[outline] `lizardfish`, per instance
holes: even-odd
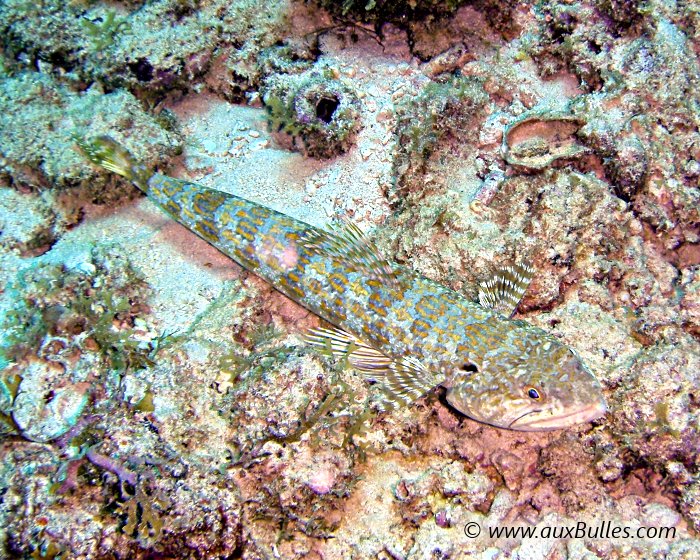
[[[409,404],[440,384],[447,389],[446,400],[455,409],[471,418],[494,426],[519,430],[544,430],[559,429],[598,418],[607,411],[600,384],[574,351],[546,332],[512,317],[534,271],[528,266],[512,266],[500,271],[480,286],[479,303],[387,259],[355,225],[346,223],[325,231],[248,200],[151,171],[108,136],[90,140],[78,139],[78,144],[90,161],[131,181],[168,214],[241,265],[271,283],[278,290],[331,324],[333,328],[319,328],[309,333],[306,340],[341,358],[382,388],[379,409]]]

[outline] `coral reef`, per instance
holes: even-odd
[[[235,51],[239,77],[245,78],[251,73],[243,69],[244,63],[252,61],[260,50],[275,43],[284,23],[287,3],[283,0],[261,4],[250,0],[232,3],[224,0],[206,2],[174,0],[122,3],[116,6],[97,2],[63,2],[59,0],[43,0],[35,4],[24,0],[11,0],[0,6],[0,33],[9,66],[17,70],[31,68],[33,63],[40,63],[44,72],[56,72],[77,83],[98,82],[111,89],[122,87],[150,98],[162,96],[174,88],[186,89],[206,72],[215,56],[226,58],[229,51]]]
[[[569,70],[580,76],[592,93],[576,101],[581,104],[579,114],[587,115],[587,125],[580,130],[580,136],[600,157],[620,196],[631,201],[640,217],[666,240],[667,247],[677,249],[685,243],[696,244],[699,200],[696,188],[698,178],[690,172],[697,157],[697,143],[694,133],[699,123],[698,98],[692,89],[700,80],[700,72],[686,33],[696,28],[692,20],[657,3],[648,9],[621,8],[622,4],[577,2],[576,6],[552,5],[542,12],[542,33],[545,41],[531,52],[544,72],[555,72],[565,62]],[[597,15],[599,10],[614,20],[615,26],[605,26]],[[624,41],[615,41],[617,33],[623,33],[629,38]],[[653,113],[655,122],[648,120]]]
[[[700,558],[699,358],[700,354],[700,12],[694,2],[591,0],[496,1],[156,0],[103,1],[9,0],[0,3],[0,536],[0,558],[133,558]],[[518,433],[478,424],[450,409],[440,388],[408,408],[378,415],[370,406],[375,389],[344,362],[310,349],[301,338],[318,320],[169,220],[130,186],[88,165],[72,145],[74,136],[112,135],[149,166],[167,167],[179,177],[223,188],[322,226],[326,216],[352,217],[372,234],[386,256],[476,299],[478,283],[500,266],[527,261],[537,272],[516,316],[546,330],[574,349],[604,385],[610,413],[600,420],[560,432]],[[564,534],[564,529],[603,523],[632,530],[653,529],[636,539]],[[491,532],[516,526],[558,536],[536,539]]]

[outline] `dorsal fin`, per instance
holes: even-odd
[[[490,279],[480,283],[479,302],[482,306],[492,309],[508,318],[512,317],[529,285],[535,270],[527,264],[506,267],[498,271]]]
[[[444,380],[426,368],[416,359],[408,356],[394,360],[345,331],[336,327],[311,329],[304,338],[311,344],[322,349],[326,354],[343,360],[345,364],[361,372],[367,379],[376,381],[382,389],[382,398],[379,403],[379,410],[388,411],[399,405],[407,405],[425,394]]]
[[[344,265],[362,272],[371,278],[397,285],[397,276],[396,265],[384,257],[374,243],[361,231],[357,225],[347,219],[343,219],[339,222],[332,223],[328,231],[317,229],[309,230],[300,241],[306,248],[316,253],[326,255],[341,260]]]

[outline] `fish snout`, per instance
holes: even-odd
[[[538,431],[564,429],[579,424],[590,422],[605,415],[607,411],[607,406],[604,399],[601,398],[594,402],[554,412],[550,410],[537,410],[529,412],[515,419],[509,426],[510,429],[526,431]]]

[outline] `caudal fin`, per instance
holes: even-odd
[[[92,163],[110,171],[114,172],[124,177],[140,186],[148,178],[144,176],[144,167],[136,161],[130,153],[109,136],[101,136],[88,140],[83,137],[75,136],[75,140],[81,151]]]

